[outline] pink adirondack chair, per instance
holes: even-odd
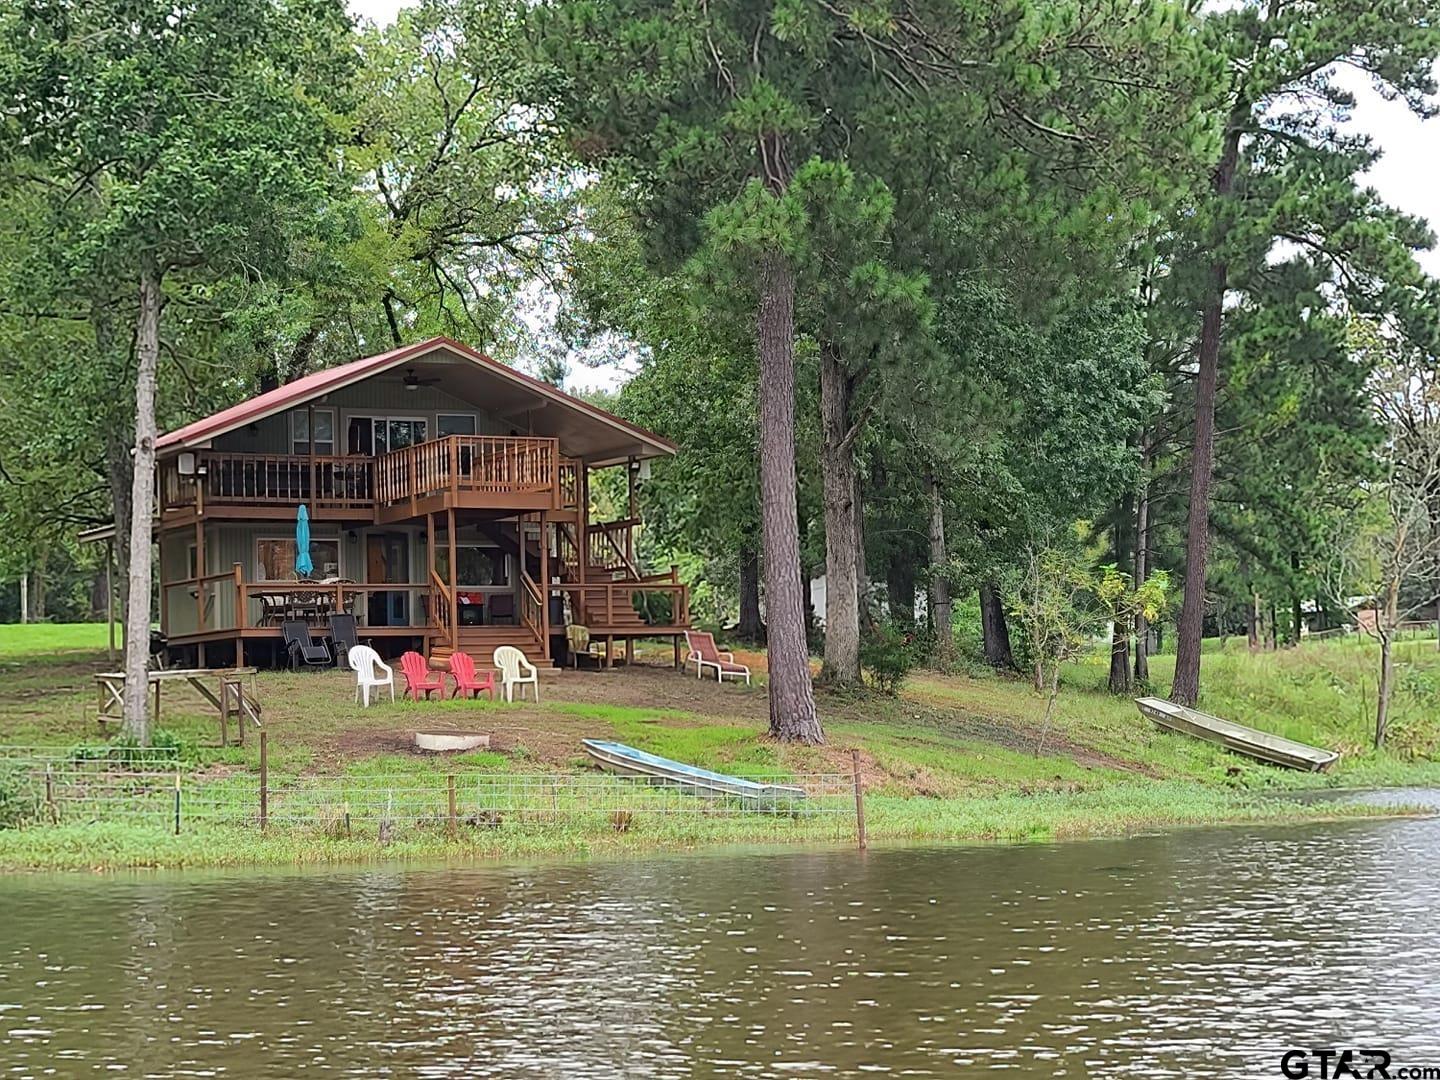
[[[718,650],[712,635],[708,632],[686,631],[686,638],[690,651],[686,664],[693,662],[696,666],[697,678],[702,678],[705,670],[710,669],[714,671],[718,682],[722,682],[726,676],[736,679],[744,678],[746,684],[750,686],[751,674],[748,666],[735,662],[733,652]]]
[[[445,685],[443,673],[429,671],[424,657],[419,652],[407,651],[401,656],[401,668],[407,683],[405,693],[418,703],[421,699],[421,693],[428,700],[431,694],[437,691],[443,696]]]
[[[454,652],[450,658],[450,673],[454,686],[451,697],[463,695],[477,698],[481,691],[487,692],[494,701],[495,690],[494,675],[493,671],[487,671],[482,674],[477,674],[473,659],[463,652]]]

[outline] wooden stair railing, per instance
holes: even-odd
[[[433,569],[430,573],[430,622],[439,628],[448,648],[454,650],[457,646],[455,629],[450,620],[452,608],[449,587]]]

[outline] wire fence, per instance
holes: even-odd
[[[210,825],[318,830],[337,835],[389,827],[446,829],[515,827],[592,819],[625,829],[636,816],[762,817],[777,822],[827,822],[845,831],[858,812],[856,778],[842,773],[744,778],[752,784],[720,787],[682,779],[619,776],[606,773],[556,774],[511,774],[426,768],[405,772],[277,777],[251,771],[190,770],[176,756],[112,754],[110,746],[67,749],[0,747],[0,826],[121,822],[159,824],[175,831]]]

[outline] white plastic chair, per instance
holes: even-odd
[[[395,699],[394,681],[392,668],[383,663],[374,649],[368,646],[358,645],[348,649],[348,664],[356,674],[356,701],[362,701],[363,706],[368,707],[371,689],[385,686],[389,686],[392,703]]]
[[[528,660],[520,649],[507,645],[496,649],[494,655],[495,666],[501,671],[503,694],[507,702],[512,702],[515,686],[521,687],[521,699],[524,700],[524,687],[527,683],[533,687],[534,699],[538,704],[538,670]]]

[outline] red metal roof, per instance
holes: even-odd
[[[547,398],[626,429],[664,449],[674,452],[678,447],[670,440],[499,362],[460,342],[442,336],[309,374],[282,386],[241,402],[161,436],[156,445],[159,450],[197,445],[252,422],[285,410],[400,364],[409,359],[442,348],[528,387]]]

